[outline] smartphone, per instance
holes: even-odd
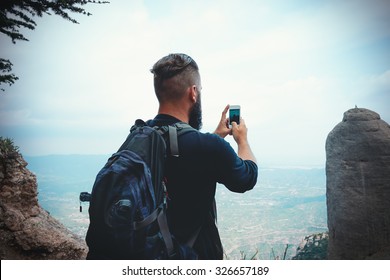
[[[229,108],[229,127],[233,126],[232,125],[232,122],[237,122],[235,123],[240,124],[240,109],[241,111],[240,105],[230,105]]]

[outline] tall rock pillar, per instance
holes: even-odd
[[[328,259],[390,259],[390,126],[380,118],[378,114],[367,109],[355,108],[344,113],[343,120],[329,133],[326,142],[327,209],[329,234]]]

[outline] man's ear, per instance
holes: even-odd
[[[197,89],[195,85],[194,85],[190,87],[189,90],[189,94],[190,100],[194,103],[196,103],[198,97],[198,93]]]

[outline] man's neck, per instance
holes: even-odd
[[[169,104],[164,104],[166,105],[160,105],[158,112],[158,114],[164,114],[169,115],[178,119],[183,122],[189,123],[189,119],[188,112],[185,110],[180,106],[173,105]]]

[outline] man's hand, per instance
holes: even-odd
[[[240,118],[240,122],[239,126],[236,122],[232,122],[232,133],[233,137],[237,144],[241,144],[242,143],[247,142],[247,128],[244,119]]]
[[[227,113],[229,109],[229,105],[227,105],[223,111],[221,115],[221,118],[219,123],[214,133],[222,137],[223,138],[225,138],[227,135],[232,134],[232,130],[233,129],[229,128],[229,123],[228,125],[229,120],[230,119],[226,118],[226,113]]]
[[[232,122],[232,131],[233,137],[236,142],[238,146],[238,152],[237,152],[239,157],[244,160],[250,160],[256,163],[256,159],[252,151],[248,142],[247,135],[248,130],[246,126],[245,122],[241,117],[239,126],[236,122]]]
[[[229,105],[227,105],[223,111],[221,115],[221,119],[214,133],[224,138],[231,133],[238,146],[238,156],[244,160],[251,160],[256,163],[256,159],[249,145],[247,138],[247,132],[248,130],[246,126],[245,122],[241,117],[239,126],[236,122],[232,122],[232,128],[229,128],[229,119],[225,117],[229,109]]]

